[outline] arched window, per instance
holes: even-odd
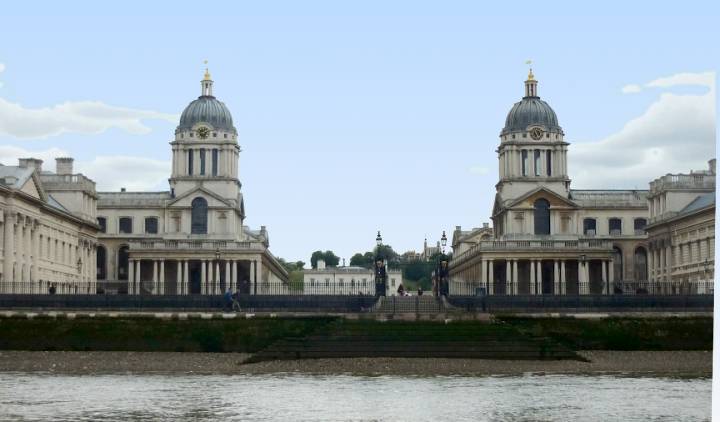
[[[617,247],[613,247],[612,257],[613,265],[613,279],[616,281],[621,281],[623,278],[623,259],[622,250]]]
[[[545,199],[541,198],[536,200],[534,204],[534,221],[535,231],[534,231],[536,235],[550,235],[550,203]]]
[[[118,256],[118,280],[128,280],[129,253],[129,246],[123,246],[119,249]]]
[[[107,255],[106,250],[104,246],[98,246],[96,250],[96,276],[98,280],[104,280],[107,278],[106,267],[106,261]]]
[[[635,250],[634,257],[634,277],[636,281],[647,281],[647,253],[644,247],[639,247]]]
[[[191,204],[192,208],[191,217],[191,234],[207,234],[208,209],[208,205],[206,200],[202,197],[198,197],[193,200]]]

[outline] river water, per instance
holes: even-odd
[[[343,375],[334,376],[284,375],[215,376],[197,375],[60,375],[36,373],[0,373],[0,421],[76,421],[81,420],[124,421],[200,421],[209,420],[286,421],[623,421],[710,421],[711,403],[711,379],[640,378],[609,376],[551,376],[533,375],[498,377],[410,377],[390,376],[366,377]]]

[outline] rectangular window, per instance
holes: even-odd
[[[526,150],[522,150],[522,176],[527,176],[527,169],[528,151]]]
[[[212,152],[212,173],[213,177],[218,175],[218,149],[213,149]]]
[[[188,175],[193,175],[193,169],[194,157],[192,148],[187,150],[188,158]]]
[[[203,148],[201,149],[200,150],[200,175],[205,175],[205,170],[206,168],[205,163],[206,165],[205,156],[205,151],[207,151]]]
[[[586,218],[583,222],[583,234],[585,235],[594,236],[596,233],[596,220],[592,218]]]
[[[122,233],[127,234],[131,234],[132,232],[132,219],[129,217],[121,217],[119,220],[119,232]]]
[[[102,233],[106,233],[107,231],[106,217],[98,217],[97,220],[98,224],[100,227],[100,232]]]
[[[610,219],[609,220],[609,234],[612,235],[621,235],[622,231],[622,223],[621,219],[617,218],[612,218]]]
[[[541,168],[540,159],[540,150],[534,150],[534,172],[535,176],[540,176],[540,166]]]
[[[547,176],[552,176],[552,170],[551,172],[552,166],[552,161],[551,157],[552,155],[550,150],[547,150],[546,153],[546,160],[547,172],[546,170]]]
[[[145,233],[152,234],[157,234],[158,232],[158,219],[155,217],[149,217],[145,219]]]

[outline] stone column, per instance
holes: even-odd
[[[559,263],[557,259],[554,260],[553,275],[553,294],[556,295],[560,294],[559,285],[559,279],[560,281],[559,272]]]
[[[490,295],[494,294],[494,280],[495,282],[494,273],[494,261],[495,260],[491,259],[488,262],[488,295]]]
[[[238,271],[238,264],[236,260],[232,260],[232,274],[230,280],[230,285],[234,291],[237,287]]]
[[[231,288],[231,264],[229,260],[225,260],[225,290],[227,291],[228,288]]]
[[[488,262],[487,260],[483,258],[481,262],[481,268],[480,279],[479,281],[481,286],[485,287],[486,289],[486,294],[489,290],[489,289],[487,285],[487,272]]]
[[[206,293],[207,295],[207,272],[206,274],[207,266],[207,261],[202,259],[201,264],[201,294],[205,295]]]
[[[514,258],[513,263],[513,274],[512,281],[513,279],[512,286],[512,293],[513,295],[517,295],[518,291],[518,260]]]
[[[14,278],[13,273],[14,255],[15,251],[14,244],[14,236],[16,217],[14,213],[9,212],[5,212],[4,219],[4,248],[3,277],[3,285],[0,290],[4,293],[10,293],[11,284]]]
[[[566,270],[566,261],[561,259],[560,264],[560,294],[565,295],[567,294]]]
[[[17,228],[17,234],[15,254],[16,256],[16,268],[11,293],[19,293],[24,279],[24,261],[23,250],[24,244],[23,240],[24,236],[24,216],[20,216],[18,219]]]
[[[205,294],[209,294],[209,295],[214,293],[214,280],[215,282],[214,273],[214,261],[210,260],[207,264],[208,265],[207,274],[207,278],[208,284],[207,293]]]
[[[134,294],[134,283],[135,275],[134,260],[129,258],[128,263],[128,268],[129,272],[128,281],[128,295]]]
[[[608,288],[607,290],[608,294],[612,294],[611,289],[613,288],[614,276],[614,264],[612,260],[608,262]]]
[[[184,295],[188,295],[189,293],[189,262],[188,260],[184,260],[183,267],[183,287],[182,294]]]
[[[158,263],[157,259],[152,261],[153,267],[153,272],[152,276],[153,286],[153,290],[150,294],[158,294],[159,289],[158,284],[159,284],[158,275]]]
[[[607,278],[607,266],[608,262],[607,260],[603,260],[601,261],[602,267],[602,286],[603,286],[601,294],[607,294],[608,287]]]
[[[176,260],[176,285],[175,294],[178,295],[182,295],[183,293],[182,278],[182,261],[180,260]]]
[[[252,289],[253,294],[257,294],[257,273],[258,271],[257,266],[257,262],[258,261],[254,260],[252,261],[251,274],[252,281],[253,291]]]
[[[578,261],[578,267],[579,289],[579,294],[587,294],[588,286],[588,281],[586,278],[585,265],[587,265],[579,260]]]
[[[665,249],[666,259],[666,281],[667,287],[668,289],[672,281],[672,253],[671,246],[668,245]],[[698,258],[701,259],[702,251],[700,245],[700,241],[698,241]]]
[[[512,288],[511,290],[512,282],[512,264],[510,259],[506,259],[506,275],[505,290],[506,288],[505,294],[507,295],[511,294]]]
[[[162,258],[159,263],[160,267],[159,274],[159,289],[158,294],[165,294],[165,277],[164,262],[165,262]]]
[[[220,278],[221,280],[220,273],[220,261],[218,260],[219,261],[215,261],[215,285],[214,292],[217,294],[221,294],[220,287]]]
[[[141,294],[141,284],[142,280],[141,267],[141,262],[143,261],[139,259],[135,261],[136,265],[136,281],[135,294]]]
[[[40,259],[39,255],[40,235],[40,223],[36,220],[33,224],[32,247],[32,268],[31,277],[32,287],[30,291],[32,293],[39,293],[38,279],[39,273]]]
[[[536,283],[535,274],[535,261],[536,260],[532,259],[529,261],[530,271],[530,294],[535,296],[536,292],[536,288],[535,281]]]
[[[542,288],[543,283],[542,274],[542,262],[543,261],[539,260],[536,262],[537,274],[536,278],[537,284],[537,294],[541,294],[543,293]]]

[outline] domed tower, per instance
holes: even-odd
[[[175,140],[171,142],[173,155],[172,164],[172,173],[169,182],[173,196],[180,196],[189,191],[201,187],[224,199],[238,208],[242,207],[240,191],[241,184],[238,178],[238,164],[240,148],[237,143],[237,131],[233,124],[231,113],[224,103],[218,100],[213,94],[213,82],[207,68],[201,83],[201,95],[187,106],[183,112],[175,132]]]
[[[498,193],[503,200],[516,198],[538,187],[543,187],[551,190],[564,197],[568,197],[570,181],[567,174],[567,163],[566,159],[568,143],[564,142],[564,134],[553,109],[538,96],[537,82],[530,68],[528,78],[525,82],[525,95],[522,100],[514,104],[507,116],[505,125],[500,134],[500,145],[497,150],[499,161],[499,181],[496,187]]]

